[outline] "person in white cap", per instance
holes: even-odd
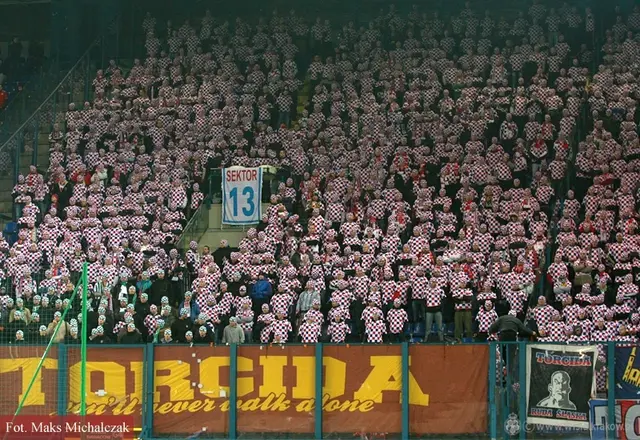
[[[47,327],[44,325],[40,325],[38,334],[34,341],[35,342],[39,344],[48,344],[50,337],[47,332]]]
[[[97,336],[94,340],[93,342],[101,344],[108,344],[112,343],[112,340],[109,335],[105,334],[105,332],[104,327],[100,325],[96,327],[97,332]]]
[[[191,330],[193,324],[189,316],[190,314],[190,309],[186,308],[182,308],[180,311],[180,315],[179,319],[173,322],[171,326],[172,334],[174,339],[178,342],[185,342],[185,336],[186,332]]]
[[[70,332],[69,325],[66,321],[60,322],[62,317],[61,311],[55,311],[53,320],[48,326],[48,334],[53,336],[54,343],[58,343],[63,342],[65,338]],[[59,322],[60,324],[58,328]]]
[[[164,333],[163,337],[160,341],[160,343],[165,344],[170,344],[175,342],[172,338],[172,333],[170,329],[168,329],[164,331]]]
[[[81,338],[80,338],[78,326],[76,325],[71,324],[70,327],[70,331],[69,335],[65,338],[65,344],[81,344]]]
[[[327,334],[331,339],[331,343],[344,343],[346,339],[347,335],[351,333],[351,327],[348,323],[344,321],[342,315],[338,312],[334,317],[332,322],[329,325],[327,329]]]
[[[17,330],[15,336],[15,340],[11,343],[16,344],[23,344],[27,341],[24,340],[24,332],[21,330]]]
[[[212,331],[205,326],[206,325],[202,325],[198,328],[198,332],[195,336],[195,342],[198,344],[213,344],[214,342]]]

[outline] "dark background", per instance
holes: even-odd
[[[143,37],[140,26],[146,12],[151,11],[157,18],[158,27],[162,30],[169,19],[181,24],[188,17],[198,22],[208,8],[216,18],[227,18],[231,25],[239,15],[245,20],[254,21],[261,17],[269,18],[275,9],[282,14],[294,9],[311,22],[318,16],[344,23],[352,21],[358,26],[364,26],[381,10],[387,11],[390,4],[394,4],[399,12],[409,12],[414,4],[418,4],[421,10],[430,14],[436,11],[442,16],[447,16],[461,11],[465,4],[465,0],[401,0],[393,2],[386,0],[347,1],[339,0],[252,0],[240,1],[218,0],[185,0],[178,2],[170,0],[0,0],[0,58],[7,58],[6,42],[17,36],[22,42],[39,41],[46,47],[47,56],[57,57],[62,60],[77,59],[95,38],[104,35],[111,26],[116,30],[119,57],[145,56],[142,50]],[[532,1],[519,0],[508,2],[500,0],[472,0],[471,5],[480,17],[489,9],[496,20],[501,16],[512,17],[519,12],[527,12]],[[582,10],[589,5],[597,15],[601,6],[611,15],[610,3],[599,0],[567,0],[571,4]],[[623,13],[632,8],[635,2],[631,0],[617,0]],[[549,7],[561,8],[562,3],[549,0],[541,0]]]
[[[571,376],[571,391],[569,395],[570,400],[576,405],[576,412],[589,413],[589,401],[591,397],[591,384],[584,384],[577,382],[575,374],[577,370],[584,371],[589,367],[566,367],[554,365],[538,364],[535,360],[536,353],[547,351],[531,348],[531,372],[529,402],[529,408],[533,407],[540,401],[549,395],[548,386],[550,382],[551,375],[557,371],[565,371]],[[562,351],[558,351],[549,353],[562,355]],[[592,357],[592,363],[596,363],[596,358]],[[594,356],[590,352],[587,356]],[[576,355],[571,353],[567,353],[567,355]]]

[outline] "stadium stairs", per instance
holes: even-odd
[[[310,100],[311,84],[309,77],[306,77],[301,91],[299,92],[297,100],[296,115],[296,119],[293,124],[298,124],[299,119],[303,117],[303,111],[308,108],[309,100]]]
[[[224,239],[228,241],[230,247],[237,247],[240,241],[245,237],[246,232],[251,226],[240,226],[222,225],[222,204],[218,203],[212,203],[208,212],[208,227],[200,237],[192,237],[201,245],[216,248],[219,246],[220,240]],[[269,204],[263,204],[262,211],[265,212]],[[208,209],[204,205],[202,209]]]

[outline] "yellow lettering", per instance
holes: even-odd
[[[272,393],[276,395],[286,394],[286,388],[284,384],[284,366],[287,365],[287,356],[260,356],[260,364],[263,368],[263,383],[259,388],[259,397],[265,397]]]
[[[293,366],[296,367],[296,384],[292,390],[292,399],[310,399],[315,397],[315,357],[309,356],[294,356],[292,360]]]
[[[364,401],[366,402],[362,402],[359,409],[360,412],[367,412],[371,411],[374,407],[374,402],[370,401]]]
[[[337,411],[340,406],[340,402],[334,399],[332,400],[330,400],[324,405],[323,410],[330,412]]]
[[[343,412],[345,411],[354,412],[358,410],[360,406],[360,402],[356,400],[352,401],[346,400],[340,405],[340,411]]]
[[[200,382],[202,385],[201,393],[213,396],[214,397],[220,397],[221,391],[224,391],[227,395],[229,392],[229,386],[222,387],[220,380],[220,371],[222,367],[228,367],[230,364],[230,359],[227,357],[216,356],[205,359],[200,363],[199,372]]]
[[[315,399],[305,399],[298,403],[295,408],[296,412],[307,413],[313,411],[315,407]]]
[[[275,397],[275,395],[274,394],[270,394],[261,404],[260,406],[260,410],[264,411],[268,411],[271,407],[272,404]]]
[[[421,388],[412,372],[409,370],[409,403],[412,405],[429,406],[429,394],[424,393]],[[409,366],[411,366],[412,360],[410,355],[409,358]]]
[[[154,366],[154,384],[155,388],[154,397],[154,401],[161,401],[160,391],[157,390],[162,387],[168,387],[170,392],[169,395],[169,400],[172,401],[194,400],[194,392],[191,387],[190,374],[190,365],[187,363],[179,363],[175,361],[155,361]],[[169,371],[168,375],[159,375],[159,371]]]
[[[17,406],[26,393],[28,386],[36,371],[41,358],[17,358],[15,359],[0,359],[0,373],[4,373],[21,372],[21,380],[22,386],[21,393],[15,403]],[[25,401],[24,406],[37,406],[45,404],[45,395],[42,389],[42,370],[40,370],[35,379],[34,384],[29,392]],[[43,368],[57,370],[57,359],[44,358]],[[9,396],[4,396],[5,400]]]
[[[112,414],[115,415],[121,415],[127,402],[126,400],[123,400],[119,402],[112,408]]]
[[[173,406],[171,402],[165,402],[158,407],[157,412],[161,414],[168,414],[171,410],[172,406]]]
[[[136,407],[140,404],[140,400],[136,399],[131,399],[128,403],[126,407],[124,408],[123,413],[125,415],[131,415],[135,413],[136,409]]]
[[[341,401],[337,399],[330,399],[328,395],[323,396],[323,410],[329,412],[337,411],[344,412],[368,412],[372,410],[374,406],[374,402],[370,401],[361,402],[357,400],[350,401],[350,400]]]
[[[88,414],[97,415],[102,415],[106,413],[106,409],[107,409],[106,405],[102,404],[95,404],[93,411],[91,412],[88,411]]]
[[[636,355],[636,348],[634,347],[631,351],[623,376],[622,380],[633,385],[638,386],[640,385],[640,369],[634,368],[634,366]]]
[[[188,412],[193,413],[198,412],[203,405],[203,402],[199,400],[195,400],[189,404],[188,411]]]
[[[209,412],[213,411],[216,407],[215,402],[215,400],[210,399],[206,399],[204,405],[204,412]]]
[[[135,399],[141,402],[143,391],[143,370],[144,366],[142,361],[137,361],[131,362],[129,368],[133,374],[134,380],[134,388],[129,395],[129,399]]]
[[[175,402],[172,411],[175,414],[179,414],[185,411],[187,411],[189,406],[190,402],[186,401],[183,401],[179,402]]]
[[[382,391],[401,391],[402,385],[401,360],[401,356],[370,356],[370,365],[374,368],[368,376],[363,382],[359,390],[354,393],[354,398],[361,401],[366,401],[370,400],[376,403],[382,403]],[[428,406],[429,402],[429,396],[423,392],[411,372],[409,375],[409,393],[410,403],[415,405]]]
[[[116,362],[106,361],[94,362],[96,361],[86,362],[86,405],[94,404],[99,405],[123,401],[127,400],[128,394],[126,387],[126,378],[127,371],[126,367]],[[79,362],[71,366],[69,375],[70,391],[70,400],[76,402],[80,402],[81,363]],[[103,390],[100,390],[92,384],[97,375],[102,376]]]
[[[202,394],[217,397],[228,394],[230,390],[228,385],[223,386],[222,369],[230,366],[229,358],[221,356],[204,358],[199,367],[199,379],[192,378],[190,364],[176,361],[156,361],[154,367],[154,412],[161,414],[210,412],[218,408],[222,412],[229,412],[229,399],[220,400],[218,406],[215,399],[197,400],[191,381],[200,380]],[[263,383],[257,388],[258,397],[245,400],[238,400],[238,410],[250,412],[259,411],[283,412],[290,409],[294,399],[296,413],[311,413],[315,407],[315,358],[311,356],[291,356],[291,365],[288,356],[260,356],[259,364],[262,368]],[[325,412],[371,412],[377,403],[382,403],[384,391],[394,391],[401,395],[402,385],[401,356],[370,356],[371,371],[361,385],[353,394],[353,399],[344,400],[346,385],[347,363],[331,357],[323,357],[324,376],[322,405]],[[117,415],[130,415],[140,411],[143,394],[143,362],[133,362],[123,365],[117,362],[106,361],[102,362],[86,362],[87,413],[98,415],[110,413]],[[35,373],[39,360],[34,358],[21,359],[0,359],[0,373],[21,372],[22,388],[21,399],[31,378]],[[256,392],[254,360],[243,357],[238,357],[238,372],[247,374],[238,378],[238,397],[250,395]],[[69,378],[70,388],[68,411],[72,413],[79,409],[81,364],[76,363],[70,366]],[[409,403],[413,405],[429,406],[429,395],[424,393],[413,374],[409,371]],[[25,406],[44,405],[45,396],[42,390],[42,376],[41,371],[26,401]],[[640,382],[640,370],[633,368],[636,353],[634,349],[627,364],[624,379],[630,382]],[[290,395],[284,381],[285,369],[288,365],[295,367],[295,382]],[[58,362],[54,359],[45,359],[44,368],[56,369]],[[134,389],[127,389],[127,378],[131,371],[134,378]],[[105,383],[101,390],[96,388],[96,382]],[[161,400],[161,392],[167,390],[167,397]]]
[[[282,395],[279,395],[271,408],[271,411],[278,411],[283,412],[289,409],[291,403],[290,400],[287,400],[285,394],[280,394]]]
[[[254,377],[237,377],[237,393],[238,397],[244,396],[254,392]],[[238,357],[237,366],[238,372],[253,372],[254,368],[254,364],[253,360],[248,358],[242,357]]]
[[[257,411],[260,409],[260,405],[261,401],[260,398],[253,398],[255,399],[250,399],[244,402],[238,400],[238,408],[243,411]]]
[[[346,387],[346,363],[337,359],[330,357],[323,357],[323,363],[325,372],[324,376],[323,395],[327,395],[331,398],[336,398],[344,395]]]

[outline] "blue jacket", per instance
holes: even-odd
[[[252,294],[253,299],[262,300],[266,299],[271,296],[272,292],[272,287],[269,281],[265,279],[259,280],[253,285],[251,296]]]
[[[198,305],[195,300],[191,300],[190,303],[190,319],[195,322],[195,321],[200,313],[200,309]],[[180,306],[178,310],[178,313],[180,313],[180,309],[185,308],[184,300],[180,302]]]

